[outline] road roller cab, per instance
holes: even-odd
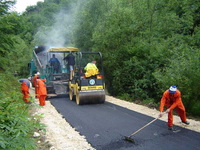
[[[76,100],[77,105],[90,104],[97,104],[104,103],[105,101],[105,87],[104,78],[103,65],[102,56],[100,52],[79,52],[77,61],[76,62],[76,67],[73,72],[72,70],[71,77],[71,81],[69,81],[69,94],[70,100]],[[92,63],[93,60],[96,60],[97,71],[92,72],[90,76],[87,73],[86,67],[88,63]]]

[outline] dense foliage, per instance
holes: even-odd
[[[25,24],[22,19],[16,12],[10,13],[8,13],[9,8],[15,3],[13,1],[9,1],[3,2],[5,1],[0,1],[0,29],[0,37],[1,35],[0,42],[0,70],[2,70],[6,72],[6,73],[13,72],[18,69],[19,75],[23,75],[28,74],[28,70],[27,65],[31,58],[31,52],[29,49],[30,46],[26,43],[26,38],[21,38],[20,34],[23,32],[26,27]]]
[[[176,85],[181,92],[183,101],[187,111],[200,116],[199,106],[200,104],[198,91],[199,87],[198,82],[200,77],[199,72],[199,46],[200,32],[199,28],[200,22],[200,2],[196,0],[189,1],[185,0],[165,1],[167,0],[112,0],[89,0],[85,5],[83,9],[78,13],[74,35],[74,43],[85,50],[99,51],[103,52],[105,73],[107,80],[106,84],[110,94],[131,100],[141,100],[154,99],[154,102],[159,102],[163,92],[168,89],[171,85]],[[81,31],[81,35],[77,34]]]

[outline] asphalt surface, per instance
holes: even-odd
[[[200,150],[200,133],[176,126],[173,127],[177,130],[175,131],[168,131],[167,123],[160,120],[157,120],[133,136],[132,139],[134,139],[135,143],[132,143],[125,140],[124,136],[129,136],[136,131],[154,119],[154,118],[133,111],[108,102],[106,102],[103,104],[77,105],[75,101],[70,101],[67,95],[66,97],[61,97],[53,98],[49,99],[59,113],[63,115],[63,116],[70,125],[76,129],[80,134],[85,136],[87,141],[97,150]]]

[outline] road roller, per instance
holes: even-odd
[[[103,65],[102,54],[99,52],[79,52],[78,57],[78,59],[76,59],[76,64],[75,69],[70,72],[69,91],[69,96],[70,100],[72,100],[76,101],[77,105],[92,104],[100,104],[105,102],[105,85],[104,78]],[[97,69],[98,71],[95,73],[90,74],[92,75],[88,75],[86,69],[87,64],[91,62],[95,60]]]

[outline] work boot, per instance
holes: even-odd
[[[172,125],[171,127],[168,127],[168,130],[172,131],[173,129]]]
[[[187,121],[182,123],[185,123],[183,124],[189,125],[191,123]]]

